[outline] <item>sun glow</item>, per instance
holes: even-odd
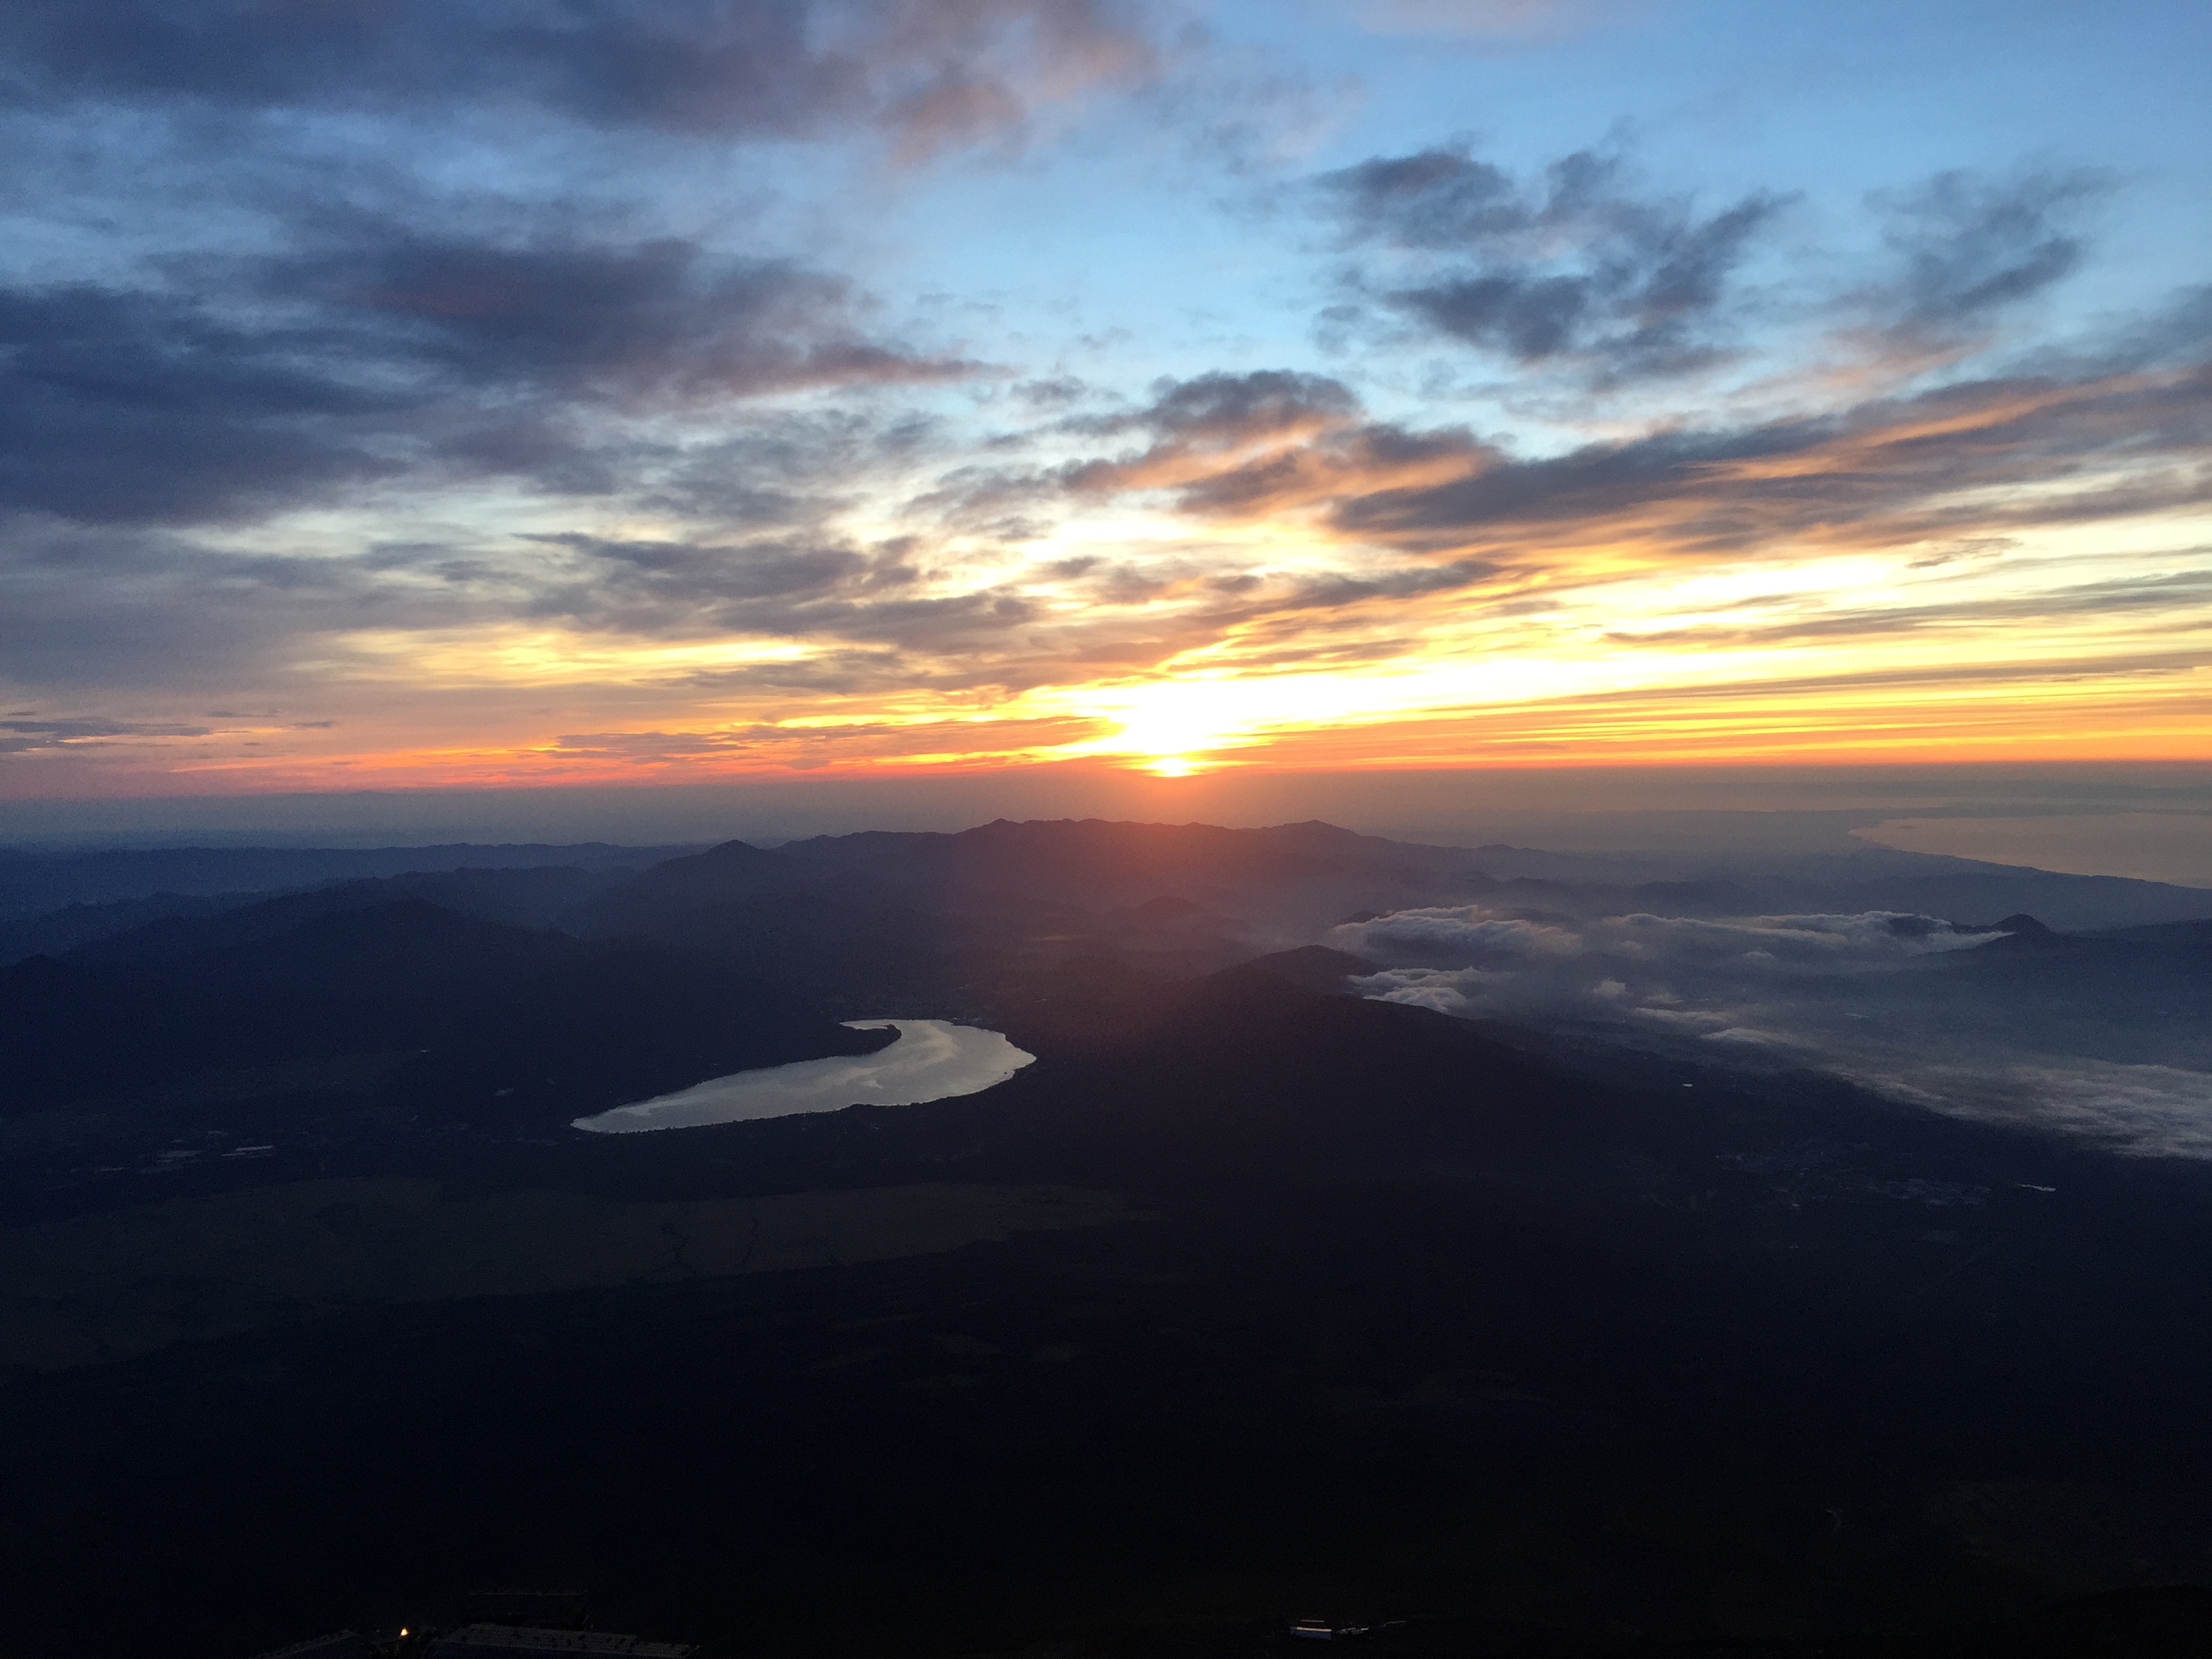
[[[1012,701],[1026,715],[1070,720],[1092,731],[1049,747],[1052,757],[1103,759],[1169,777],[1230,766],[1284,763],[1318,746],[1338,761],[1395,755],[1424,763],[1568,745],[1667,757],[1863,748],[1875,753],[1960,744],[2006,749],[2069,706],[2105,725],[2098,741],[2128,749],[2170,746],[2203,722],[2182,715],[2199,678],[2165,638],[2143,638],[2136,614],[2072,608],[2074,585],[2113,575],[2119,559],[2168,563],[2148,532],[2143,558],[2117,537],[2092,551],[2062,533],[1955,549],[1914,543],[1886,552],[1809,550],[1796,562],[1747,562],[1690,573],[1624,578],[1612,572],[1552,588],[1540,606],[1495,605],[1479,592],[1395,611],[1371,646],[1346,617],[1333,634],[1331,666],[1283,665],[1279,632],[1231,629],[1146,678],[1040,686]],[[2018,613],[2039,588],[2050,596],[2033,638],[1982,624],[1976,611],[1998,598]],[[2193,632],[2204,618],[2178,590],[2158,632]]]
[[[1617,667],[1603,660],[1579,663],[1523,659],[1510,661],[1429,662],[1380,672],[1243,676],[1231,671],[1107,687],[1063,689],[1039,695],[1039,700],[1113,725],[1111,732],[1065,746],[1063,755],[1126,757],[1161,775],[1180,776],[1224,763],[1224,752],[1264,745],[1279,734],[1437,714],[1450,708],[1559,694],[1613,678]]]
[[[461,786],[808,772],[961,770],[1084,761],[1174,779],[1225,769],[1803,758],[2190,756],[2212,743],[2201,641],[2212,623],[2197,514],[2181,511],[1964,538],[1919,532],[1877,548],[1815,536],[1749,557],[1683,562],[1631,533],[1492,579],[1394,592],[1405,559],[1340,548],[1342,588],[1328,587],[1330,549],[1304,526],[1255,523],[1204,544],[1115,518],[1131,533],[1116,549],[1024,565],[987,608],[934,575],[898,599],[944,639],[901,653],[817,630],[647,635],[562,622],[350,629],[320,641],[311,665],[327,678],[313,707],[291,709],[62,733],[24,763],[93,793],[152,773],[247,787]],[[433,714],[467,708],[475,743],[424,743]]]
[[[1202,756],[1251,741],[1252,714],[1250,684],[1226,679],[1164,680],[1127,689],[1095,704],[1091,712],[1114,721],[1117,730],[1095,742],[1098,750],[1141,759],[1151,771],[1167,776],[1187,776],[1205,766]]]

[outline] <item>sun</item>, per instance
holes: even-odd
[[[1117,730],[1097,742],[1097,752],[1127,756],[1159,777],[1182,777],[1205,769],[1209,751],[1248,742],[1254,726],[1251,686],[1224,678],[1165,680],[1114,690],[1093,712],[1114,722]]]

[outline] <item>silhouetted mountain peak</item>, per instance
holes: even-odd
[[[1377,964],[1357,955],[1316,945],[1300,947],[1264,956],[1224,971],[1229,975],[1260,975],[1304,991],[1328,994],[1344,994],[1347,976],[1375,973]]]
[[[742,864],[775,858],[774,853],[738,839],[733,839],[714,846],[703,853],[693,855],[692,863],[702,864],[711,862]]]
[[[279,938],[315,918],[372,910],[406,897],[423,901],[437,909],[535,930],[621,878],[617,872],[560,866],[472,868],[349,880],[271,897],[234,894],[228,901],[179,899],[182,914],[157,916],[138,926],[99,929],[96,916],[85,919],[92,936],[70,953],[75,961],[152,963]],[[105,907],[125,921],[146,908],[144,901]]]
[[[102,903],[165,893],[180,897],[302,890],[334,882],[421,873],[568,866],[600,871],[644,866],[690,848],[629,848],[594,842],[572,845],[458,843],[435,846],[359,848],[186,847],[47,854],[10,854],[0,860],[0,915],[35,915],[72,903]]]
[[[2055,932],[2032,915],[2018,912],[1990,925],[1990,930],[2002,935],[1977,948],[1980,951],[2012,954],[2026,951],[2042,951],[2063,947],[2070,943],[2066,936]]]
[[[705,908],[790,897],[805,885],[808,873],[783,852],[763,848],[733,839],[705,852],[660,863],[569,913],[562,923],[587,936],[637,934],[690,937],[697,931]]]
[[[570,917],[582,932],[678,938],[712,949],[750,948],[751,920],[731,908],[800,896],[828,914],[902,909],[960,933],[963,950],[989,934],[1000,939],[1080,930],[1083,916],[1129,915],[1164,923],[1171,904],[1187,922],[1208,915],[1277,933],[1321,928],[1353,908],[1376,911],[1465,898],[1494,886],[1456,849],[1408,846],[1316,821],[1256,829],[1075,819],[1017,821],[1002,818],[957,832],[882,831],[811,837],[767,852],[739,842],[657,866]],[[1039,928],[1038,906],[1065,911],[1064,925]]]

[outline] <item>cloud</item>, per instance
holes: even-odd
[[[1994,929],[1966,927],[1923,915],[1887,912],[1752,917],[1728,920],[1636,914],[1580,921],[1534,920],[1472,906],[1405,910],[1338,929],[1343,947],[1382,963],[1492,968],[1501,965],[1563,964],[1588,956],[1652,969],[1668,964],[1759,976],[1799,972],[1838,973],[1885,968],[1930,954],[1973,948],[2000,937]],[[1591,974],[1593,985],[1606,975]]]
[[[664,404],[813,386],[942,379],[974,372],[975,364],[922,361],[856,337],[848,283],[780,261],[732,262],[711,258],[696,242],[665,237],[623,246],[544,242],[519,246],[400,239],[343,251],[277,270],[269,286],[279,298],[311,297],[337,316],[368,322],[391,356],[471,387],[536,384]]]
[[[484,572],[485,583],[508,588],[512,609],[533,617],[553,617],[633,637],[803,637],[825,635],[859,642],[951,652],[989,640],[1033,620],[1033,607],[1013,590],[984,587],[946,593],[933,585],[906,547],[894,544],[872,550],[768,541],[714,544],[667,541],[618,541],[571,534],[533,538],[548,556],[502,563]]]
[[[1717,212],[1701,215],[1688,198],[1641,197],[1629,191],[1625,161],[1585,150],[1567,156],[1525,182],[1462,149],[1437,149],[1372,159],[1319,179],[1320,200],[1340,225],[1344,245],[1368,261],[1352,278],[1355,293],[1441,336],[1530,367],[1570,362],[1611,381],[1680,374],[1713,362],[1722,354],[1723,311],[1731,278],[1757,237],[1787,205],[1784,197],[1754,193]]]
[[[1705,918],[1638,914],[1577,918],[1469,907],[1408,910],[1334,928],[1328,942],[1385,966],[1354,983],[1367,996],[1460,1017],[1500,1018],[1733,1066],[1827,1072],[1932,1109],[2088,1136],[2118,1150],[2167,1156],[2212,1157],[2212,1079],[2194,1033],[2138,1030],[2097,1000],[2112,994],[2068,976],[2008,977],[2021,960],[1982,954],[2004,930],[1905,912]],[[2040,1004],[2056,992],[2069,1014],[2055,1019]],[[2124,1060],[2093,1052],[2100,1043],[2131,1052]]]
[[[1018,473],[967,473],[939,504],[910,509],[911,533],[855,535],[840,515],[879,477],[963,459],[942,434],[866,406],[715,410],[717,438],[668,449],[614,422],[568,433],[562,411],[606,406],[573,386],[623,374],[662,397],[659,313],[641,301],[642,319],[611,318],[605,348],[540,356],[532,319],[426,323],[407,346],[428,385],[445,384],[441,356],[483,361],[514,432],[546,429],[545,447],[488,461],[465,447],[493,427],[487,401],[351,405],[342,379],[325,415],[299,414],[294,429],[320,444],[297,473],[177,470],[181,501],[123,501],[76,510],[204,523],[356,489],[355,460],[404,467],[412,481],[592,463],[616,476],[600,487],[653,534],[534,523],[295,551],[124,525],[97,531],[20,520],[0,549],[0,654],[25,688],[112,688],[111,710],[137,718],[147,684],[297,700],[307,681],[386,672],[410,638],[453,661],[451,640],[530,640],[526,658],[585,682],[628,651],[687,646],[648,671],[672,697],[993,697],[1152,672],[1191,653],[1247,672],[1340,672],[1421,659],[1432,625],[1570,600],[1596,561],[1607,574],[1923,545],[2201,501],[2212,437],[2212,374],[2200,368],[1966,384],[1812,420],[1611,440],[1554,456],[1518,457],[1459,428],[1415,429],[1370,416],[1343,381],[1286,370],[1162,381],[1143,405],[1109,417],[1046,416],[1040,441],[1129,441],[1126,451]],[[1877,592],[1605,625],[1614,647],[1759,645],[2104,617],[2185,629],[2205,600],[2191,554],[2087,581]],[[1662,708],[1766,698],[1863,699],[1945,680],[2033,683],[2046,672],[2035,654],[1999,661],[1811,664],[1796,670],[1583,698],[1588,721],[1640,720]],[[1152,496],[1188,526],[1265,525],[1265,538],[1123,544],[1042,561],[985,539],[1012,521],[1080,519],[1124,495]],[[212,392],[193,423],[252,462],[252,435],[292,403],[251,381],[226,417]],[[2185,673],[2186,632],[2070,664],[2073,676]],[[666,699],[648,714],[564,719],[568,731],[690,724]],[[419,326],[373,310],[370,333]]]
[[[2082,355],[2061,375],[1972,380],[1811,417],[1631,434],[1552,454],[1518,455],[1461,427],[1416,428],[1372,417],[1344,380],[1284,369],[1160,381],[1141,407],[1048,423],[1047,441],[1133,438],[1127,447],[1028,471],[963,469],[930,504],[949,526],[972,526],[1139,508],[1240,532],[1149,551],[1126,544],[1033,568],[1039,623],[1007,635],[1009,649],[1054,653],[1065,665],[1158,663],[1182,652],[1252,672],[1419,662],[1427,629],[1460,624],[1510,653],[1510,617],[1588,604],[1579,618],[1534,624],[1545,640],[1666,650],[1943,635],[1980,640],[1992,624],[2021,624],[2038,641],[2102,617],[2135,640],[2124,653],[2109,639],[2069,675],[2170,676],[2187,672],[2186,637],[2207,598],[2191,548],[2095,569],[2031,547],[2055,528],[2199,507],[2212,454],[2212,371],[2201,364],[2149,370]],[[2038,648],[1871,664],[1861,651],[1785,672],[1765,663],[1753,678],[1669,676],[1662,687],[1584,694],[1586,722],[1559,710],[1562,736],[1615,720],[1636,726],[1687,703],[1747,708],[1747,699],[1901,698],[1954,682],[2033,684],[2050,672]],[[1762,561],[1776,567],[1775,586],[1605,611],[1606,584],[1672,581],[1717,567],[1741,575]],[[1847,553],[1914,564],[1910,580],[1804,586],[1790,574],[1809,560]],[[1920,574],[1915,549],[1968,550],[1948,574]],[[1017,684],[1036,672],[1026,661],[1002,670]]]
[[[319,635],[380,623],[428,627],[456,618],[452,597],[418,581],[395,580],[372,559],[304,556],[240,551],[158,529],[85,527],[27,518],[0,534],[0,669],[16,684],[63,693],[81,704],[99,690],[139,703],[148,690],[235,696],[301,654]]]
[[[1493,556],[1504,567],[1534,570],[1577,562],[1593,549],[1663,561],[1755,556],[1765,549],[1802,553],[1808,536],[1827,546],[1894,546],[2052,523],[2086,522],[2202,504],[2207,495],[2202,467],[2212,452],[2212,365],[2158,373],[2093,373],[2080,380],[1997,380],[1960,383],[1908,398],[1875,400],[1832,416],[1658,434],[1589,444],[1561,454],[1518,459],[1458,428],[1418,430],[1322,410],[1290,440],[1252,431],[1243,444],[1163,442],[1140,455],[1073,470],[1067,482],[1085,489],[1173,489],[1186,511],[1233,520],[1303,508],[1342,538],[1422,551]]]
[[[1065,466],[1051,480],[1054,488],[1084,496],[1132,490],[1174,489],[1183,509],[1202,517],[1238,517],[1319,504],[1354,477],[1372,484],[1432,481],[1462,472],[1474,457],[1490,453],[1462,430],[1422,434],[1364,419],[1358,398],[1342,382],[1329,377],[1285,371],[1261,371],[1239,374],[1215,374],[1156,384],[1152,403],[1137,412],[1070,424],[1078,433],[1148,432],[1153,440],[1142,451]]]
[[[1164,380],[1156,384],[1154,401],[1129,423],[1140,424],[1179,444],[1236,448],[1259,439],[1308,432],[1339,421],[1357,409],[1356,398],[1340,380],[1316,374],[1271,369],[1237,374],[1216,372],[1183,380]]]
[[[404,475],[522,474],[556,491],[610,489],[620,439],[578,427],[574,414],[652,413],[803,388],[939,380],[973,374],[975,365],[907,352],[861,334],[848,283],[784,263],[723,261],[678,238],[612,245],[425,240],[384,226],[354,226],[350,240],[310,255],[235,260],[201,276],[198,293],[94,286],[0,289],[0,343],[11,371],[0,384],[0,510],[35,510],[86,523],[179,525],[248,520]]]
[[[1354,677],[1404,675],[1413,720],[1489,721],[1518,653],[1547,672],[1653,642],[1758,644],[2202,605],[2200,584],[2136,567],[1986,599],[1911,578],[1912,604],[1593,612],[1615,578],[1904,545],[1949,546],[2203,500],[2203,295],[2118,342],[1887,401],[1789,384],[1757,401],[1720,376],[1704,409],[1665,379],[1764,341],[1774,296],[1756,286],[1784,199],[1766,191],[1706,201],[1648,185],[1621,155],[1587,150],[1530,172],[1449,145],[1384,155],[1289,187],[1293,239],[1326,211],[1347,337],[1386,349],[1333,374],[1249,354],[1297,319],[1295,271],[1274,270],[1250,331],[1211,357],[1163,313],[1158,339],[1091,333],[1048,292],[1073,243],[1030,237],[999,293],[924,291],[988,270],[998,244],[965,240],[981,206],[1036,201],[1078,174],[882,167],[884,158],[1018,144],[1103,89],[1142,88],[1113,141],[1069,158],[1089,189],[1143,189],[1284,65],[1182,28],[1198,9],[1094,0],[206,0],[33,1],[0,14],[0,123],[22,146],[21,223],[0,283],[0,670],[42,709],[124,723],[248,702],[337,713],[359,753],[541,752],[562,732],[608,736],[607,754],[677,752],[692,726],[748,733],[746,755],[794,754],[793,707],[945,746],[1047,729],[983,717],[1042,688],[1023,711],[1109,708],[1144,677]],[[1891,267],[1851,290],[1850,325],[1901,359],[1903,338],[1978,339],[2080,252],[2081,188],[2025,174],[1994,183],[1955,178],[1890,199]],[[1591,674],[1559,693],[1649,732],[1658,706],[1757,695],[1705,672],[1632,692]],[[1408,27],[1514,31],[1534,9],[1441,3],[1387,8]],[[1799,657],[1776,686],[1795,696],[1871,684],[1863,663]],[[2146,643],[2069,656],[2081,678],[2185,654],[2186,640]],[[513,698],[467,737],[399,696],[492,698]],[[1498,430],[1565,388],[1571,410],[1546,432]],[[1218,320],[1245,278],[1188,297]],[[1476,401],[1462,364],[1507,369]],[[1595,410],[1592,386],[1644,386]],[[1123,305],[1114,284],[1068,304]],[[1441,724],[1405,752],[1441,754]]]
[[[555,744],[561,755],[592,762],[613,762],[628,773],[663,768],[694,772],[726,763],[767,758],[783,769],[801,771],[842,764],[965,751],[980,739],[976,721],[932,720],[905,724],[857,720],[846,724],[798,728],[761,723],[700,732],[621,732],[564,734]],[[992,720],[982,734],[1002,749],[1048,748],[1097,735],[1098,721],[1066,718]],[[793,689],[838,693],[867,683],[865,672],[849,679],[821,672],[820,664],[798,665],[780,682]]]
[[[1888,221],[1884,237],[1899,266],[1896,275],[1852,296],[1871,327],[1899,344],[1930,349],[1975,339],[2004,311],[2041,295],[2076,270],[2086,253],[2086,240],[2075,227],[2086,210],[2111,193],[2112,179],[2098,171],[2032,171],[2002,179],[1957,170],[1939,174],[1915,190],[1876,198]]]
[[[2057,287],[2088,258],[2085,221],[2116,187],[2110,174],[2091,168],[2024,167],[2005,175],[1954,169],[1869,199],[1885,249],[1880,270],[1824,284],[1801,277],[1769,295],[1741,279],[1796,198],[1758,190],[1715,209],[1638,184],[1623,152],[1583,149],[1520,176],[1458,145],[1366,160],[1314,180],[1315,198],[1349,258],[1340,301],[1322,313],[1319,333],[1326,344],[1378,337],[1381,316],[1412,325],[1421,336],[1462,343],[1527,375],[1566,376],[1595,389],[1616,389],[1746,360],[1745,341],[1755,337],[1769,372],[1900,385],[1992,345],[2007,315]],[[1830,251],[1824,262],[1841,274],[1856,258]],[[1815,368],[1814,359],[1840,351],[1849,362]]]
[[[1742,644],[1850,638],[1853,636],[1898,636],[1924,629],[2052,620],[2091,614],[2119,617],[2132,612],[2176,611],[2183,619],[2178,625],[2194,631],[2196,611],[2212,605],[2212,570],[2190,569],[2175,574],[2059,586],[2042,591],[2006,595],[1958,595],[1943,603],[1902,604],[1884,594],[1852,608],[1766,623],[1661,624],[1607,636],[1623,643]],[[2176,550],[2175,559],[2194,565],[2204,563],[2212,549]]]
[[[2118,1063],[2085,1057],[2039,1056],[2026,1062],[2001,1055],[1983,1056],[1972,1064],[1948,1064],[1934,1054],[1898,1055],[1876,1053],[1846,1062],[1837,1069],[1865,1085],[1923,1106],[2033,1130],[2060,1130],[2130,1155],[2212,1159],[2212,1073],[2164,1065]]]
[[[0,754],[39,752],[60,750],[72,744],[125,738],[167,738],[206,736],[209,727],[157,722],[116,721],[108,719],[0,719]]]
[[[1572,928],[1497,914],[1479,907],[1407,910],[1338,929],[1339,936],[1352,942],[1344,947],[1379,961],[1405,963],[1443,962],[1471,969],[1480,963],[1504,961],[1517,963],[1582,954],[1584,946]]]
[[[0,508],[36,509],[91,523],[176,522],[253,516],[341,485],[391,474],[397,463],[366,441],[370,434],[398,427],[422,408],[422,393],[349,377],[332,359],[336,344],[319,331],[291,325],[239,325],[188,297],[82,286],[0,292],[0,344],[10,370],[0,382]]]
[[[0,49],[20,99],[188,103],[259,110],[308,106],[388,112],[520,106],[599,128],[639,128],[689,136],[809,137],[873,128],[911,155],[1015,132],[1040,107],[1101,85],[1139,83],[1161,70],[1160,23],[1142,5],[1109,0],[110,0],[94,7],[64,0],[22,0],[0,20]]]

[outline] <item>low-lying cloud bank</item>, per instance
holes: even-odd
[[[1406,910],[1336,927],[1328,942],[1385,966],[1353,983],[1365,995],[1455,1016],[1510,1018],[1764,1069],[1820,1069],[1932,1109],[2089,1136],[2129,1153],[2212,1158],[2212,1058],[2188,1011],[2194,992],[2144,995],[2141,976],[2106,987],[2048,972],[2033,954],[1971,956],[2019,930],[2014,925],[1966,926],[1926,915],[1887,912],[1709,919],[1637,914],[1586,920],[1469,906]]]

